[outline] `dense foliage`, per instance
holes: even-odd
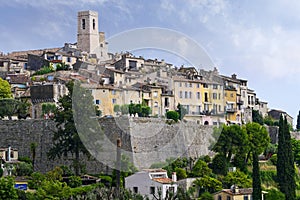
[[[1,77],[0,80],[0,99],[7,98],[12,98],[12,94],[10,85],[8,81],[4,80]]]
[[[179,117],[179,113],[175,111],[168,111],[166,114],[166,118],[169,119],[171,119],[175,121],[176,122],[178,122]]]
[[[285,194],[287,200],[295,200],[296,198],[296,194],[295,189],[296,191],[295,174],[294,159],[292,149],[291,135],[290,134],[288,125],[286,117],[281,116],[280,118],[279,125],[278,144],[277,165],[277,178],[280,191]]]
[[[76,128],[74,120],[74,115],[73,117],[74,111],[72,105],[72,99],[74,82],[68,82],[67,86],[69,93],[61,98],[59,100],[59,106],[55,113],[54,119],[57,124],[57,131],[54,133],[53,140],[54,145],[51,148],[48,153],[48,157],[51,159],[55,159],[56,157],[60,158],[62,156],[68,156],[68,154],[75,155],[73,158],[73,166],[75,170],[75,174],[79,175],[82,168],[82,162],[80,162],[80,153],[87,155],[89,155],[89,153],[83,144],[80,138]],[[77,99],[79,104],[80,102],[84,109],[84,104],[91,105],[93,104],[92,96],[85,90],[79,86],[77,86],[78,92],[87,99]]]

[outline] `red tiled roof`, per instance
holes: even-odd
[[[169,184],[173,182],[172,179],[168,178],[153,178],[152,180],[156,181],[157,182],[165,184]]]

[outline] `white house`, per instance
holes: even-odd
[[[173,171],[172,178],[172,179],[168,178],[167,171],[162,169],[146,169],[144,170],[136,173],[130,176],[125,178],[125,188],[130,190],[134,192],[134,193],[138,193],[151,199],[155,199],[159,197],[159,192],[161,192],[161,198],[164,199],[168,194],[173,193],[173,194],[177,192],[177,185],[176,181],[177,181],[176,173],[174,172]]]

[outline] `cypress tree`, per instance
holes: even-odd
[[[261,200],[262,196],[261,197],[262,192],[261,185],[260,173],[259,166],[259,161],[257,153],[254,151],[252,152],[253,158],[253,172],[252,176],[253,180],[252,186],[253,184],[253,199],[257,200]]]
[[[294,161],[292,149],[291,138],[287,121],[285,116],[284,120],[282,115],[280,118],[279,124],[278,145],[278,151],[277,158],[278,156],[277,165],[277,177],[280,191],[285,194],[287,200],[294,200],[296,199],[295,188],[296,190],[295,175]]]
[[[297,117],[297,122],[296,129],[299,130],[300,130],[300,110],[299,113]]]

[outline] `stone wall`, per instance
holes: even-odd
[[[121,137],[122,143],[122,153],[127,155],[129,159],[137,168],[149,168],[153,163],[165,161],[167,158],[185,156],[197,158],[203,155],[210,154],[209,147],[213,144],[214,140],[212,136],[213,130],[213,126],[205,126],[192,122],[181,122],[168,125],[165,120],[150,118],[135,118],[121,117],[117,118],[99,119],[100,126],[107,139],[112,143],[116,144],[117,139]],[[52,136],[56,128],[54,122],[50,120],[32,120],[0,120],[0,147],[6,147],[10,144],[12,148],[17,148],[19,152],[19,157],[31,157],[30,144],[34,142],[38,144],[36,152],[35,170],[43,172],[49,171],[58,165],[69,165],[71,162],[71,157],[58,159],[53,161],[47,160],[47,154],[52,144]],[[86,162],[88,173],[104,172],[109,169],[95,159],[88,159],[83,156],[82,163]],[[116,146],[113,146],[109,155],[101,150],[94,149],[96,157],[104,163],[110,162],[114,164],[116,156]],[[276,142],[278,128],[270,128],[269,129],[272,142]],[[91,144],[96,143],[99,138],[95,137],[89,137]]]

